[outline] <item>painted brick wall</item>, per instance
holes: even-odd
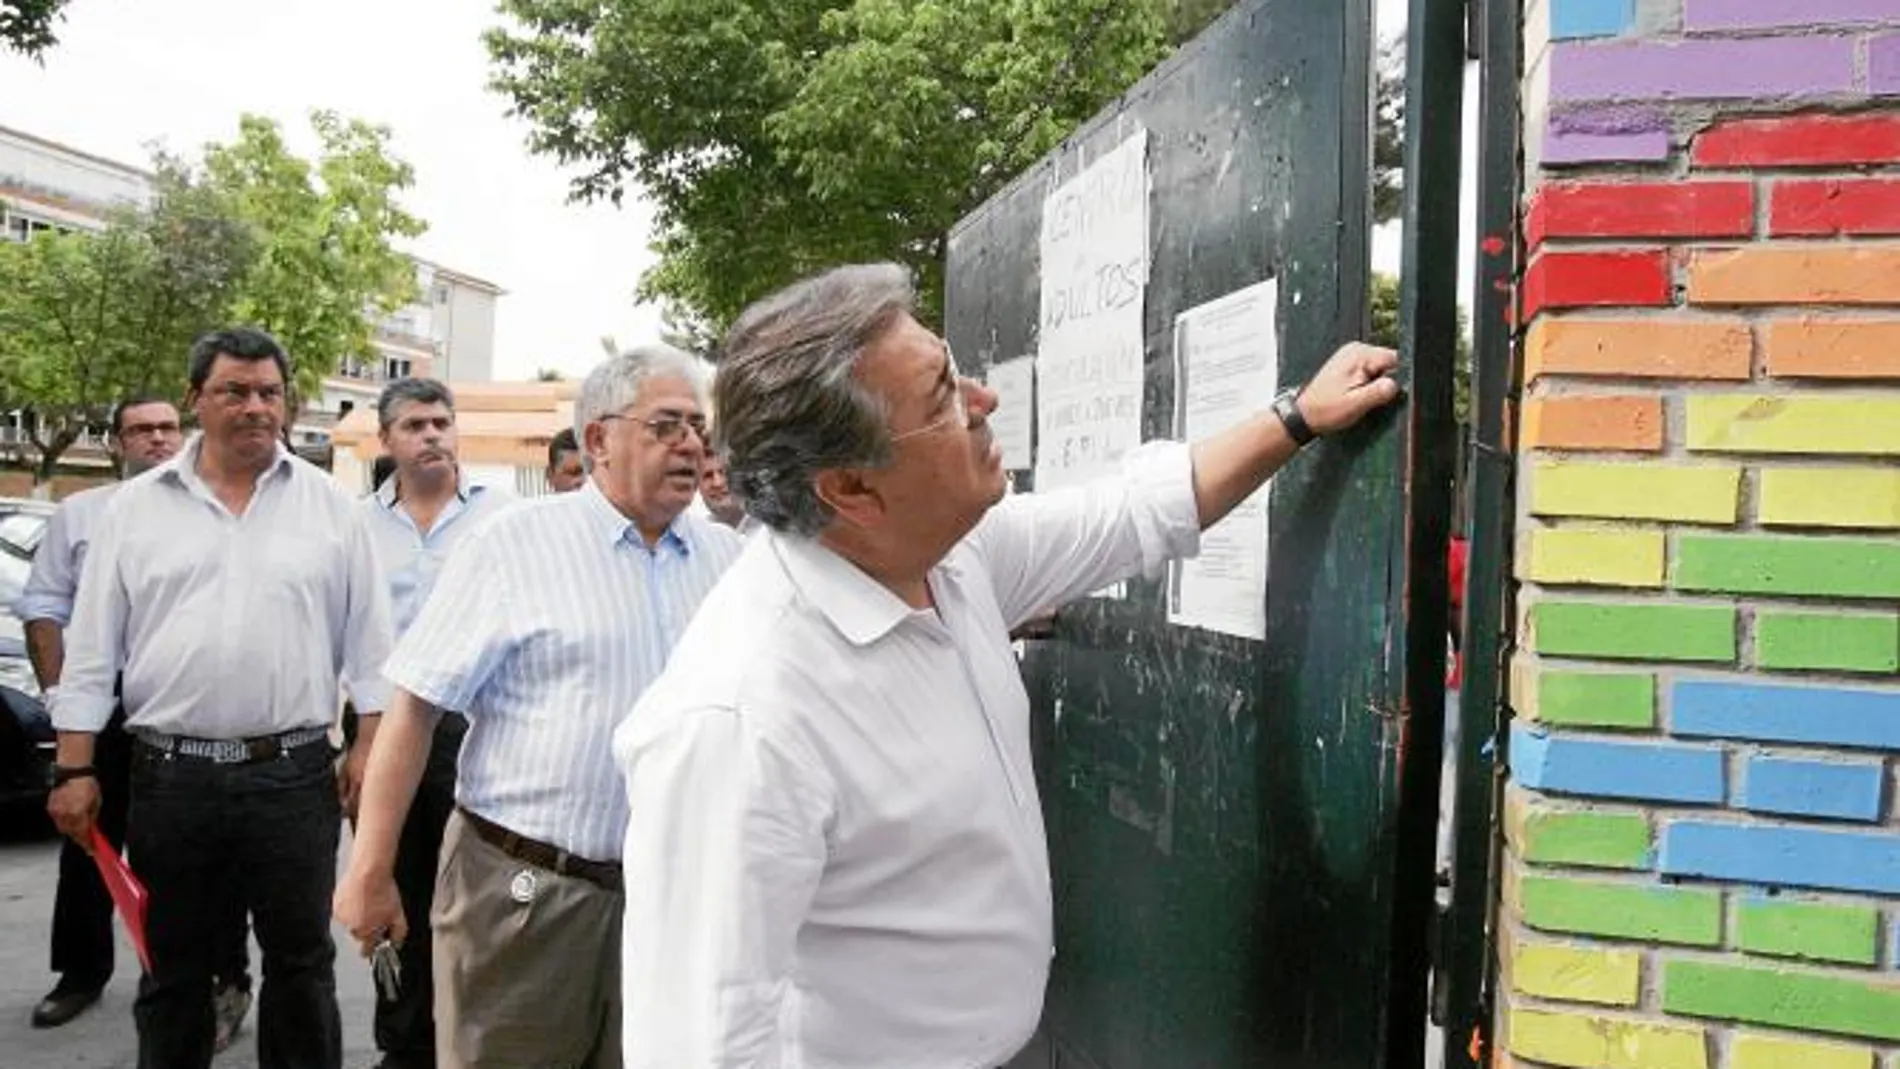
[[[1518,649],[1513,664],[1496,1064],[1613,1069],[1900,1069],[1900,450],[1900,0],[1533,0],[1527,6],[1525,269],[1518,303],[1525,388],[1519,423]]]

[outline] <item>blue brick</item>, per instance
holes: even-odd
[[[1715,804],[1725,800],[1725,759],[1721,748],[1656,742],[1610,741],[1550,734],[1520,723],[1513,726],[1510,761],[1513,778],[1524,787],[1555,793],[1673,802]]]
[[[1747,763],[1739,803],[1742,808],[1761,813],[1834,818],[1868,822],[1880,820],[1885,790],[1885,767],[1878,761],[1842,762],[1754,756]]]
[[[1900,750],[1900,691],[1853,688],[1787,686],[1685,680],[1673,684],[1670,729],[1675,735],[1799,743],[1871,749]]]
[[[1635,22],[1635,0],[1549,0],[1550,18],[1550,37],[1554,40],[1614,36],[1627,33]]]
[[[1900,834],[1892,832],[1850,832],[1795,826],[1759,824],[1748,825],[1685,820],[1671,823],[1663,833],[1660,870],[1664,875],[1700,877],[1772,886],[1798,887],[1891,895],[1900,894]]]

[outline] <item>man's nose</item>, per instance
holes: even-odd
[[[985,418],[997,408],[1000,400],[999,395],[980,380],[966,377],[961,380],[966,392],[966,407],[973,415]]]

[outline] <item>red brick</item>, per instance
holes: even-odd
[[[1789,117],[1737,120],[1713,126],[1695,138],[1691,159],[1696,167],[1731,168],[1763,166],[1840,166],[1900,163],[1900,114],[1882,113],[1854,115],[1813,114]]]
[[[1900,234],[1900,178],[1850,178],[1789,180],[1775,183],[1770,200],[1770,232],[1772,236],[1888,235]]]
[[[1542,311],[1555,308],[1625,306],[1657,307],[1672,304],[1672,285],[1668,255],[1664,249],[1647,249],[1610,252],[1543,252],[1533,258],[1525,274],[1522,298],[1522,322],[1528,323]]]
[[[1754,229],[1754,188],[1749,181],[1713,181],[1709,182],[1555,183],[1542,187],[1532,200],[1525,228],[1527,245],[1534,249],[1547,238],[1731,238],[1752,236]]]

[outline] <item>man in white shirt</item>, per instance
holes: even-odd
[[[1160,444],[1132,456],[1122,477],[1068,492],[1004,497],[1000,453],[985,423],[997,396],[959,373],[944,342],[912,319],[912,292],[900,267],[844,267],[765,298],[742,315],[727,338],[714,401],[731,478],[750,513],[767,527],[708,599],[663,674],[616,733],[615,757],[626,778],[631,816],[623,858],[630,872],[666,872],[666,878],[629,883],[623,940],[626,1064],[647,1069],[693,1066],[853,1069],[969,1069],[1003,1064],[1035,1031],[1052,949],[1048,861],[1029,748],[1028,707],[1008,632],[1032,614],[1195,551],[1200,533],[1266,480],[1313,433],[1341,430],[1398,395],[1390,351],[1346,346],[1305,389],[1236,428],[1195,445]]]
[[[93,745],[116,705],[114,679],[120,672],[127,729],[134,739],[127,848],[134,870],[150,892],[147,932],[152,961],[134,1006],[142,1065],[204,1069],[213,1055],[212,977],[224,888],[240,889],[262,950],[257,1059],[261,1069],[338,1069],[342,1045],[326,906],[334,883],[341,810],[330,732],[339,703],[339,676],[365,711],[382,710],[386,690],[378,674],[391,645],[387,595],[360,511],[324,472],[290,455],[281,444],[289,357],[262,331],[238,327],[208,334],[192,347],[187,398],[203,429],[175,458],[118,489],[101,518],[83,571],[53,720],[60,733],[50,812],[63,833],[87,843],[99,808]]]
[[[381,444],[394,469],[361,504],[382,571],[389,583],[394,630],[399,639],[418,617],[453,549],[491,517],[518,499],[511,491],[470,478],[459,464],[454,396],[446,385],[431,379],[404,378],[388,384],[377,401]],[[453,808],[457,758],[467,723],[459,713],[447,712],[438,720],[416,796],[401,830],[394,872],[405,915],[415,920],[398,951],[400,982],[393,998],[378,987],[374,1018],[375,1041],[383,1056],[380,1069],[434,1069],[436,1064],[433,1007],[432,943],[428,924],[444,828]],[[360,715],[354,742],[346,759],[345,784],[359,786],[381,717]],[[346,810],[354,814],[357,799],[346,794]]]
[[[587,377],[575,404],[575,419],[592,474],[581,490],[524,501],[465,538],[385,670],[397,690],[371,750],[350,866],[336,894],[336,916],[367,951],[382,937],[401,944],[410,929],[392,874],[398,835],[420,778],[438,709],[463,709],[470,723],[458,766],[457,806],[444,834],[433,916],[438,1064],[448,1069],[554,1066],[611,1069],[620,1061],[618,937],[624,884],[619,855],[628,809],[609,749],[612,730],[654,678],[697,607],[743,546],[736,533],[686,511],[697,489],[706,429],[699,366],[692,356],[655,345],[607,361]],[[664,875],[634,873],[634,884]]]

